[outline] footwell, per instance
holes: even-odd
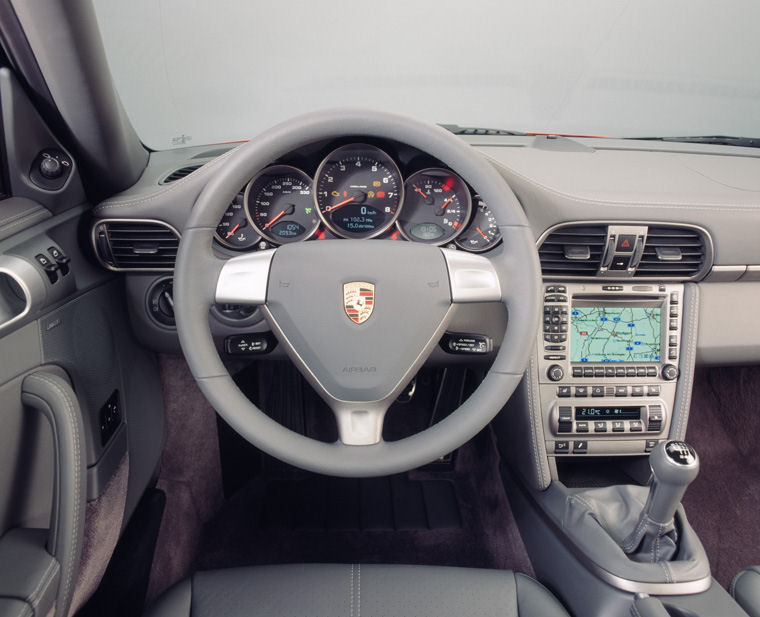
[[[285,475],[262,474],[240,490],[227,501],[216,518],[206,524],[196,565],[198,569],[285,563],[376,563],[465,566],[516,570],[532,575],[532,568],[515,523],[500,479],[498,457],[489,431],[485,431],[460,449],[453,471],[417,471],[388,478],[358,480],[333,478],[293,471]]]

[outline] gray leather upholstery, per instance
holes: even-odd
[[[731,594],[744,611],[751,617],[760,617],[760,566],[751,566],[744,569],[736,575],[731,584],[730,589]]]
[[[568,617],[561,604],[541,585],[525,575],[508,571],[418,566],[308,564],[242,568],[201,572],[175,586],[159,600],[149,613],[150,617],[260,617],[276,615],[280,617],[304,617],[310,615],[325,617],[470,617]]]

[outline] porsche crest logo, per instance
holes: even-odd
[[[372,314],[374,306],[375,292],[375,286],[371,283],[361,281],[359,282],[351,282],[343,284],[344,304],[344,309],[348,317],[357,324],[361,324],[368,320]]]

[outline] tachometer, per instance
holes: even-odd
[[[490,209],[479,195],[474,197],[476,208],[472,219],[469,224],[457,239],[456,244],[461,248],[475,252],[481,252],[489,249],[497,245],[501,239],[501,235],[495,217]]]
[[[328,228],[336,234],[345,238],[370,238],[381,234],[394,224],[403,196],[403,185],[400,173],[394,161],[384,152],[376,147],[364,144],[352,144],[337,149],[327,156],[316,172],[314,198],[320,216]]]
[[[255,245],[260,239],[257,233],[249,226],[249,221],[245,212],[243,191],[240,192],[235,198],[225,212],[216,229],[216,238],[219,243],[228,248],[239,250],[243,250],[248,249]]]
[[[408,240],[438,245],[451,241],[461,232],[470,216],[471,206],[471,198],[468,188],[459,176],[448,170],[439,168],[429,168],[416,173],[409,177],[405,184],[405,200],[397,225],[400,231]]]
[[[245,199],[252,224],[261,236],[276,244],[283,244],[307,239],[313,235],[320,223],[312,198],[312,182],[308,175],[297,168],[285,165],[277,165],[265,169],[252,179],[246,190]]]

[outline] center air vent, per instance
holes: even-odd
[[[204,165],[202,164],[196,164],[183,167],[174,171],[161,180],[160,184],[167,184],[181,179],[189,175]]]
[[[592,277],[596,275],[599,269],[607,238],[607,225],[566,225],[551,232],[544,240],[539,249],[539,254],[543,275],[549,277],[562,277],[571,276]]]
[[[709,245],[703,233],[699,229],[676,226],[653,226],[649,226],[643,253],[635,273],[634,277],[667,277],[690,278],[702,273],[708,264],[708,249]]]
[[[106,267],[113,270],[140,270],[155,271],[172,270],[175,263],[179,242],[179,234],[173,227],[161,221],[151,220],[142,220],[112,219],[98,222],[93,229],[92,237],[97,255]]]

